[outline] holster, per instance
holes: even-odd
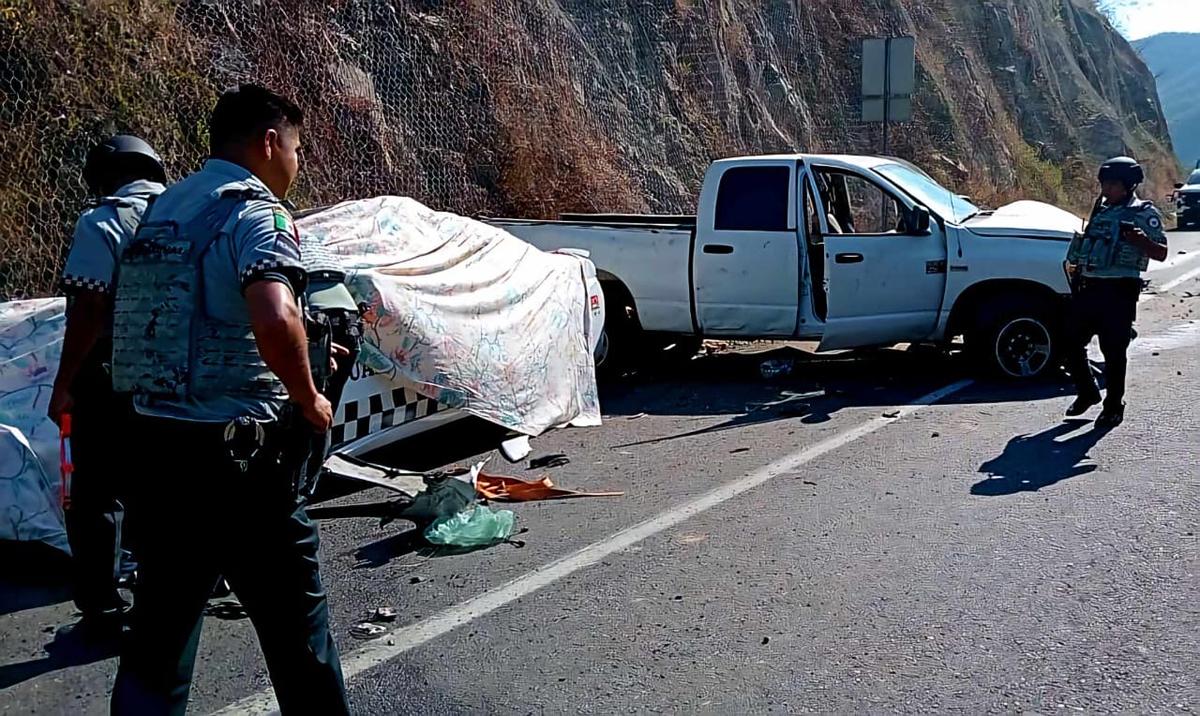
[[[229,422],[224,429],[225,448],[234,468],[250,475],[256,480],[266,481],[266,485],[272,493],[276,486],[287,491],[293,501],[305,501],[314,494],[328,447],[328,433],[317,433],[293,403],[287,403],[277,421],[262,421],[247,417],[241,417]]]

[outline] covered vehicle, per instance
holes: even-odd
[[[306,215],[297,222],[301,232],[317,237],[346,264],[352,295],[365,309],[365,345],[334,415],[333,452],[358,455],[470,414],[531,437],[554,427],[599,425],[600,419],[593,354],[597,347],[605,314],[600,286],[590,260],[576,252],[542,252],[502,231],[466,218],[431,210],[408,198],[383,197],[346,203]],[[58,428],[45,416],[65,331],[64,298],[0,302],[0,446],[0,539],[43,541],[66,551],[60,504],[60,452]]]

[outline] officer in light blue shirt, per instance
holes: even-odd
[[[122,439],[130,417],[129,401],[113,394],[109,365],[111,356],[112,304],[120,256],[134,233],[149,202],[164,190],[165,172],[160,157],[150,145],[136,136],[116,135],[98,144],[89,152],[83,173],[89,192],[97,198],[77,221],[62,279],[68,302],[63,348],[48,410],[49,416],[62,426],[65,414],[71,416],[74,475],[64,520],[73,557],[74,600],[83,617],[81,624],[111,635],[120,627],[120,617],[127,606],[117,591],[122,565],[122,542],[129,542],[124,530],[125,469],[114,457],[113,442]]]
[[[1128,346],[1131,339],[1142,282],[1141,273],[1147,269],[1149,260],[1162,261],[1167,258],[1167,239],[1161,214],[1153,204],[1137,197],[1136,189],[1144,180],[1144,172],[1136,161],[1128,157],[1117,157],[1104,163],[1099,170],[1101,195],[1084,232],[1073,241],[1068,249],[1067,264],[1072,276],[1073,293],[1068,328],[1072,338],[1065,363],[1076,384],[1077,398],[1067,410],[1067,416],[1079,416],[1101,401],[1101,393],[1092,375],[1087,356],[1087,347],[1094,336],[1098,337],[1105,362],[1105,386],[1104,407],[1096,422],[1097,427],[1113,429],[1123,421]]]
[[[221,95],[209,124],[211,157],[200,170],[165,191],[151,207],[122,258],[114,312],[113,375],[115,388],[132,392],[139,415],[136,462],[141,490],[135,503],[145,534],[130,636],[123,647],[111,704],[113,714],[183,713],[186,709],[206,599],[218,575],[223,575],[252,619],[283,713],[345,714],[349,712],[338,655],[329,628],[329,611],[319,572],[317,527],[308,517],[299,477],[308,466],[311,445],[330,430],[332,406],[316,387],[300,300],[307,282],[294,221],[282,202],[297,175],[302,112],[292,102],[260,86],[244,85]]]
[[[220,158],[209,158],[200,171],[184,179],[157,200],[151,216],[156,222],[165,217],[178,224],[193,222],[212,210],[221,213],[219,234],[200,259],[200,273],[203,277],[203,313],[221,326],[251,327],[250,307],[243,290],[258,282],[278,283],[297,296],[303,293],[307,276],[300,258],[299,241],[292,217],[263,181],[239,164]],[[241,416],[269,422],[278,419],[288,396],[284,384],[275,377],[261,360],[255,360],[253,381],[262,385],[260,390],[238,385],[168,396],[142,394],[134,398],[137,411],[142,415],[195,422],[224,424]],[[223,374],[231,369],[229,356],[211,357],[211,363]],[[239,349],[253,352],[256,346],[252,337]]]

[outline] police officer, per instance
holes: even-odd
[[[1102,400],[1087,359],[1087,347],[1093,336],[1098,336],[1105,363],[1106,394],[1103,409],[1096,422],[1097,427],[1112,428],[1123,422],[1127,360],[1126,353],[1132,334],[1138,300],[1142,285],[1141,274],[1147,268],[1149,259],[1164,261],[1168,254],[1162,216],[1152,203],[1137,198],[1136,188],[1144,179],[1144,172],[1135,159],[1118,157],[1104,163],[1098,171],[1101,193],[1085,231],[1072,242],[1068,251],[1067,263],[1074,291],[1070,318],[1074,341],[1068,347],[1067,367],[1076,384],[1077,398],[1068,409],[1067,416],[1079,416]]]
[[[75,471],[65,523],[73,555],[74,599],[83,617],[80,623],[106,631],[120,627],[120,617],[126,606],[118,592],[124,518],[122,467],[111,459],[113,441],[120,439],[130,411],[128,400],[113,395],[109,366],[111,354],[112,302],[119,258],[132,237],[151,198],[164,191],[165,173],[160,157],[150,145],[136,136],[116,135],[95,146],[88,154],[82,176],[95,200],[77,222],[62,281],[68,300],[63,348],[48,410],[49,416],[61,425],[64,414],[72,414],[72,454]]]
[[[302,112],[292,102],[260,86],[243,85],[220,96],[209,123],[211,157],[200,170],[164,192],[152,206],[124,257],[115,310],[113,369],[115,387],[133,391],[141,428],[133,438],[144,450],[138,459],[142,493],[137,504],[145,535],[130,634],[123,648],[111,705],[114,713],[183,713],[186,709],[205,603],[218,573],[224,575],[254,624],[282,712],[337,714],[349,711],[338,656],[329,628],[329,610],[319,573],[317,528],[305,513],[301,475],[312,437],[329,431],[333,407],[315,386],[299,299],[306,286],[296,227],[281,202],[298,174]]]

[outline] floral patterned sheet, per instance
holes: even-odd
[[[589,291],[589,277],[596,275],[589,260],[569,254],[543,252],[499,229],[462,216],[435,211],[409,198],[386,196],[340,204],[297,221],[300,232],[319,241],[346,265],[351,293],[366,306],[366,348],[361,362],[368,368],[441,403],[524,434],[537,435],[555,426],[596,426],[601,422],[593,350],[602,325],[602,307],[598,290]]]
[[[0,539],[44,542],[68,552],[60,505],[59,435],[57,427],[46,417],[53,381],[57,370],[65,321],[65,300],[59,298],[0,303]]]
[[[342,204],[297,222],[301,230],[316,237],[348,264],[352,294],[367,307],[367,340],[361,359],[365,367],[421,394],[519,432],[536,435],[552,427],[599,425],[600,415],[592,354],[603,320],[598,288],[589,291],[588,280],[595,270],[585,258],[542,252],[498,229],[459,216],[435,212],[409,199],[385,197]],[[0,303],[0,540],[41,540],[68,552],[60,505],[59,430],[46,416],[65,328],[65,299],[52,298]]]

